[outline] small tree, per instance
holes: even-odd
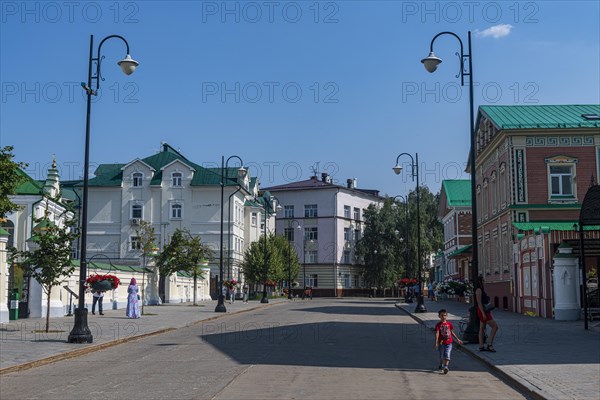
[[[170,241],[156,258],[156,263],[159,268],[161,275],[166,276],[180,271],[192,274],[194,281],[194,289],[193,293],[195,306],[197,303],[197,278],[204,278],[200,264],[205,261],[213,258],[213,253],[209,246],[202,243],[200,236],[192,236],[188,230],[176,229]]]
[[[16,189],[21,182],[25,180],[25,176],[18,171],[22,168],[25,168],[28,164],[20,162],[16,162],[12,160],[14,156],[12,153],[13,147],[11,146],[6,146],[1,148],[0,149],[0,221],[4,219],[8,213],[18,210],[19,206],[11,201],[7,196],[14,194]]]
[[[49,332],[50,302],[52,289],[60,284],[73,273],[75,266],[71,262],[72,243],[77,237],[72,228],[75,224],[75,220],[66,220],[63,226],[59,227],[45,217],[34,221],[38,224],[39,232],[32,238],[36,243],[34,251],[19,251],[14,247],[9,250],[11,262],[18,264],[30,273],[32,277],[38,281],[47,296],[46,323],[46,332]]]
[[[155,242],[156,238],[154,227],[149,222],[145,221],[140,221],[140,226],[135,231],[136,235],[138,238],[140,245],[139,249],[142,254],[142,258],[143,262],[142,269],[143,276],[142,281],[142,294],[141,292],[142,304],[141,313],[144,314],[145,293],[145,289],[146,283],[145,284],[146,262],[147,257],[154,252],[156,248]]]
[[[283,236],[270,234],[266,238],[268,267],[267,276],[267,280],[279,281],[288,279],[288,263],[291,270],[292,277],[297,276],[299,267],[298,257],[294,249]],[[244,254],[244,261],[242,265],[244,272],[247,281],[255,284],[259,283],[264,284],[265,276],[265,265],[264,254],[265,238],[263,235],[257,242],[253,242]]]

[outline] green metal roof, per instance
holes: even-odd
[[[161,169],[176,160],[179,160],[195,170],[190,186],[215,185],[220,185],[221,179],[221,168],[205,168],[197,164],[192,162],[176,150],[166,143],[164,143],[161,152],[140,160],[153,168],[155,172],[149,185],[160,185],[162,180],[163,175]],[[128,164],[100,164],[95,172],[95,177],[89,179],[89,186],[103,186],[108,187],[121,186],[123,178],[122,168]],[[239,167],[228,167],[225,172],[225,186],[232,186],[237,185],[237,180]]]
[[[17,174],[21,176],[21,180],[20,184],[16,187],[15,192],[16,195],[38,195],[42,193],[43,188],[43,184],[40,183],[32,179],[29,175],[19,168],[17,170]]]
[[[545,228],[556,231],[571,231],[576,230],[573,225],[577,224],[577,221],[534,221],[532,222],[513,222],[513,226],[517,229],[521,231],[532,231]],[[598,225],[595,226],[591,225],[589,226],[584,226],[584,230],[600,230],[600,226]]]
[[[508,106],[494,105],[485,105],[479,107],[479,115],[477,119],[477,124],[479,124],[481,114],[483,114],[492,120],[495,125],[501,129],[527,129],[594,128],[600,128],[600,119],[586,119],[582,115],[600,115],[600,105],[596,104],[589,105],[512,105]]]
[[[471,200],[471,180],[444,180],[442,183],[443,191],[444,189],[446,195],[447,201],[449,207],[465,206],[470,207],[472,203]]]
[[[89,186],[121,186],[122,178],[122,172],[121,168],[126,164],[102,164],[98,166],[95,172],[95,178],[90,178],[88,182]]]
[[[466,252],[470,252],[472,248],[472,245],[468,245],[456,250],[448,255],[448,258],[450,258]]]

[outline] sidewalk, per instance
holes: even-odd
[[[74,357],[120,343],[176,329],[229,314],[242,312],[287,301],[287,298],[283,298],[269,299],[269,304],[261,304],[259,300],[251,301],[246,305],[239,299],[232,305],[226,300],[227,313],[214,313],[217,301],[203,301],[194,306],[190,303],[166,304],[155,306],[144,306],[144,315],[139,319],[129,319],[125,317],[125,309],[113,310],[104,310],[104,316],[88,314],[88,324],[93,336],[93,343],[87,344],[66,343],[74,322],[74,317],[50,318],[50,333],[45,333],[45,318],[29,318],[0,324],[0,375],[22,369],[29,368],[49,362]]]
[[[600,399],[600,324],[596,321],[590,323],[590,330],[584,330],[584,321],[559,321],[527,316],[507,311],[493,310],[493,316],[500,328],[494,342],[497,353],[479,352],[477,344],[468,344],[461,347],[463,351],[482,361],[497,371],[508,381],[529,392],[534,398],[555,399]],[[408,304],[401,302],[395,305],[432,330],[439,320],[436,312],[443,307],[448,311],[450,321],[454,324],[457,335],[459,331],[458,321],[468,315],[469,304],[452,301],[426,302],[427,313],[414,313],[416,303]]]

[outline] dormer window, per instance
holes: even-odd
[[[143,174],[139,172],[136,172],[132,174],[132,186],[135,187],[141,187],[142,185],[143,178]]]
[[[182,185],[182,173],[178,172],[174,172],[173,174],[172,172],[172,186],[175,187],[181,187]]]

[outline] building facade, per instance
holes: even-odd
[[[346,296],[366,293],[361,275],[362,265],[355,259],[355,245],[362,237],[365,225],[364,211],[370,204],[383,205],[383,200],[377,191],[356,188],[356,180],[348,179],[346,187],[333,184],[331,177],[326,173],[322,173],[320,179],[314,176],[307,180],[265,188],[278,198],[282,209],[276,216],[276,234],[285,234],[300,256],[301,267],[296,280],[302,286],[312,287],[316,296]],[[298,234],[298,226],[301,226],[301,234]]]
[[[486,279],[486,290],[497,308],[552,318],[554,305],[553,290],[552,259],[562,240],[577,237],[572,225],[577,221],[583,198],[589,186],[596,182],[600,169],[600,105],[518,105],[514,106],[480,106],[476,126],[477,143],[476,154],[477,215],[479,255],[479,271]]]
[[[472,235],[471,180],[443,180],[438,209],[438,219],[442,222],[444,231],[444,247],[441,252],[437,254],[434,263],[436,267],[435,280],[439,282],[445,279],[462,280],[470,280],[469,265],[472,255]]]
[[[259,229],[251,223],[251,216],[257,209],[251,201],[258,193],[258,180],[240,172],[240,167],[206,168],[189,160],[168,144],[163,143],[161,151],[156,154],[124,164],[100,164],[89,181],[87,258],[100,254],[110,258],[115,263],[126,265],[140,265],[142,258],[140,239],[137,232],[141,221],[147,221],[155,230],[158,251],[162,250],[176,229],[188,230],[194,236],[199,235],[202,241],[213,250],[213,258],[209,263],[211,283],[211,297],[216,298],[217,279],[220,270],[221,226],[221,207],[223,207],[223,258],[224,279],[243,280],[240,265],[245,250],[260,234]],[[158,291],[161,302],[182,302],[181,290],[176,289],[178,276],[172,275],[168,279],[161,277]],[[221,172],[225,178],[223,182],[224,193],[221,205]],[[81,184],[74,184],[73,191],[80,192]]]

